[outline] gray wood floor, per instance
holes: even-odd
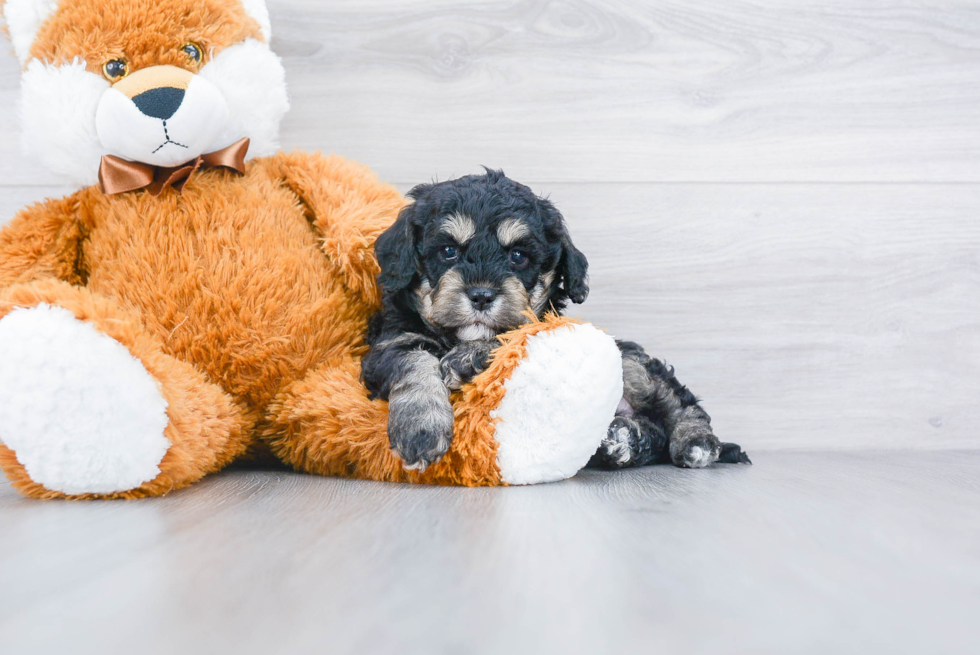
[[[169,497],[137,503],[37,503],[0,488],[0,627],[4,653],[396,653],[874,653],[980,653],[976,618],[980,600],[980,452],[851,452],[825,453],[756,451],[755,464],[688,471],[662,466],[617,473],[586,472],[567,482],[535,487],[499,489],[423,488],[267,472],[227,472]]]
[[[284,58],[294,107],[283,126],[283,146],[336,152],[366,163],[404,190],[419,182],[499,167],[555,200],[592,263],[593,296],[575,313],[668,359],[705,402],[720,435],[745,445],[757,464],[691,472],[660,467],[614,474],[587,472],[568,482],[535,488],[482,490],[413,488],[258,471],[230,471],[167,498],[135,503],[40,503],[23,500],[0,484],[0,652],[347,652],[980,653],[980,428],[980,2],[888,0],[657,0],[330,0],[272,0],[273,46]],[[18,69],[13,57],[0,57],[0,224],[27,203],[69,190],[18,150],[16,108]]]

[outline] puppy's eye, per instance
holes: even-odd
[[[197,63],[201,62],[203,58],[203,49],[197,43],[189,42],[182,47],[182,51],[192,62]]]
[[[116,59],[106,62],[103,66],[103,74],[106,79],[111,82],[115,82],[121,79],[127,75],[129,71],[128,64],[125,59]]]
[[[526,267],[529,261],[528,255],[523,250],[515,249],[510,252],[509,261],[514,268],[521,269]]]
[[[457,259],[459,252],[457,247],[452,245],[443,247],[440,251],[440,254],[443,259],[447,261],[451,261]]]

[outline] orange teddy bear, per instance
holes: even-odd
[[[16,488],[33,498],[156,496],[187,485],[241,457],[270,453],[300,471],[383,480],[466,485],[526,484],[568,478],[586,463],[603,438],[622,394],[622,366],[614,340],[591,326],[556,318],[535,322],[505,336],[490,368],[455,395],[455,438],[447,456],[423,472],[407,470],[387,446],[385,402],[370,400],[359,378],[367,318],[379,307],[374,239],[393,222],[405,200],[363,166],[336,157],[277,153],[278,124],[288,108],[282,65],[269,48],[270,26],[264,0],[5,0],[0,6],[23,71],[22,113],[25,144],[50,167],[85,188],[23,210],[0,230],[0,464]]]

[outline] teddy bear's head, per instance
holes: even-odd
[[[0,0],[0,5],[14,49],[23,67],[21,106],[24,148],[53,170],[82,185],[95,184],[103,155],[164,167],[175,166],[230,145],[244,137],[251,139],[249,157],[272,154],[278,147],[278,125],[289,106],[281,60],[269,49],[270,23],[264,0]]]

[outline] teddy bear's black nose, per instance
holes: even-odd
[[[132,101],[141,112],[148,116],[164,120],[171,118],[181,105],[185,95],[185,90],[171,87],[160,87],[143,92],[133,97]]]

